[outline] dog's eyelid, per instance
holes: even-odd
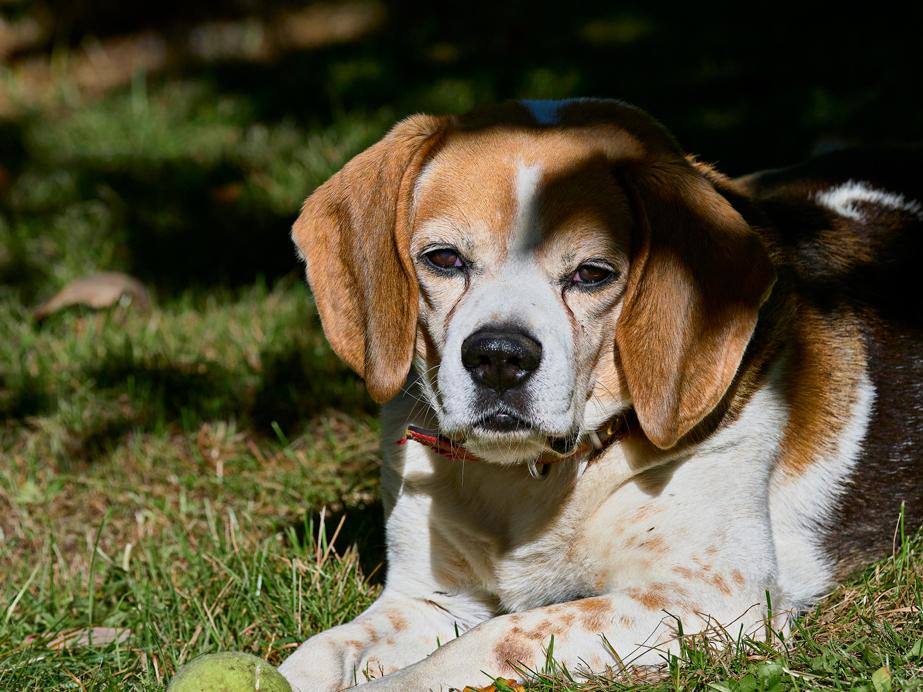
[[[449,251],[457,253],[460,257],[462,255],[461,251],[455,246],[448,242],[438,241],[429,243],[423,246],[416,254],[420,257],[424,256],[427,254],[437,251]]]
[[[473,265],[456,247],[445,243],[436,243],[425,247],[421,251],[417,253],[417,262],[432,271],[445,275],[467,274],[471,269]],[[434,259],[433,255],[439,254],[440,252],[454,257],[456,263],[452,265],[444,264]]]
[[[577,265],[576,269],[583,266],[589,266],[596,267],[617,273],[618,271],[613,262],[602,258],[590,258],[584,260]]]
[[[586,291],[592,291],[614,283],[621,277],[622,272],[614,263],[602,258],[588,258],[580,263],[561,278],[560,283],[564,290],[575,289]],[[575,278],[582,269],[597,269],[609,274],[597,281],[582,281]]]

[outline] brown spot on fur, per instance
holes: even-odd
[[[725,580],[721,575],[715,574],[708,581],[714,586],[722,593],[726,595],[730,594],[731,590],[728,586]]]
[[[659,582],[648,585],[646,588],[633,588],[628,590],[629,596],[638,602],[643,606],[651,610],[662,610],[668,606],[672,601],[672,596],[685,596],[688,592],[680,585],[673,583],[665,583]]]
[[[629,628],[634,625],[634,620],[630,617],[625,615],[619,616],[619,624],[624,627]]]
[[[387,613],[388,620],[396,632],[399,632],[403,630],[407,627],[407,622],[405,618],[398,613],[393,611]]]
[[[579,600],[574,602],[573,606],[583,613],[595,614],[603,611],[607,612],[611,611],[612,607],[609,599],[602,597],[593,597]]]
[[[708,556],[713,557],[717,555],[719,551],[716,545],[711,545],[706,548],[705,553]]]
[[[693,571],[686,567],[677,565],[677,566],[672,567],[672,571],[677,574],[687,579],[691,579],[693,576]]]
[[[668,584],[657,584],[661,587],[678,596],[684,596],[688,595],[688,591],[681,585],[676,583],[670,583]]]
[[[539,628],[526,632],[525,631],[525,636],[529,639],[535,641],[541,641],[550,636],[554,633],[543,629],[539,625]]]
[[[594,597],[576,601],[573,605],[581,614],[581,622],[586,629],[595,632],[600,632],[605,630],[611,622],[610,615],[613,609],[609,599],[602,597]]]
[[[355,649],[360,650],[365,647],[365,643],[357,640],[346,640],[345,645]]]
[[[660,509],[650,504],[641,506],[630,515],[629,521],[633,523],[640,523],[650,518],[655,514],[661,511]]]
[[[664,595],[660,590],[652,588],[644,590],[633,588],[628,591],[629,596],[646,608],[653,610],[661,610],[667,605],[667,601]]]
[[[745,580],[744,576],[741,571],[735,568],[731,573],[731,577],[737,586],[743,586]]]
[[[534,641],[542,641],[553,635],[558,635],[560,631],[551,621],[546,620],[537,625],[532,629],[526,630],[517,627],[511,630],[511,634]]]
[[[705,575],[711,571],[711,565],[707,562],[701,558],[697,556],[693,556],[693,560],[700,569],[701,571],[701,575]]]
[[[656,554],[663,554],[669,551],[669,549],[664,539],[659,536],[654,536],[641,543],[639,547]]]
[[[527,643],[521,638],[508,637],[496,644],[493,654],[495,663],[501,674],[516,674],[516,666],[531,666],[533,654],[533,646]]]

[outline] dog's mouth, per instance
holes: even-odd
[[[475,432],[502,433],[521,432],[519,431],[531,432],[535,430],[532,424],[520,416],[512,412],[501,409],[481,417],[472,427]]]
[[[439,454],[451,459],[467,461],[476,461],[484,458],[480,455],[491,448],[496,442],[496,436],[493,441],[477,437],[446,436],[437,431],[409,424],[403,437],[397,440],[397,444],[403,444],[410,440],[431,448]],[[562,459],[572,456],[577,449],[579,434],[563,437],[545,436],[545,444],[540,444],[536,453],[552,452]],[[510,421],[503,420],[499,423],[506,428]],[[536,445],[535,440],[525,440],[526,444]],[[506,451],[511,451],[508,445]],[[536,463],[533,457],[532,463]]]
[[[579,432],[562,435],[549,435],[522,416],[505,408],[501,408],[479,417],[461,443],[468,446],[485,450],[492,447],[496,444],[507,448],[518,443],[531,452],[550,452],[562,457],[571,455],[578,446]]]

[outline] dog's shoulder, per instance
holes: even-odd
[[[810,454],[795,455],[792,470],[807,475],[810,464],[798,464],[798,458],[824,459],[842,453],[850,433],[848,413],[864,400],[863,435],[855,435],[854,468],[826,528],[824,543],[840,577],[888,549],[903,502],[909,526],[923,523],[923,457],[918,453],[923,440],[923,313],[919,299],[919,268],[923,252],[923,147],[839,150],[790,168],[755,173],[732,182],[760,211],[784,291],[795,306],[796,317],[790,324],[788,336],[793,354],[789,381],[795,422],[802,429],[792,448],[809,446],[811,438],[835,443],[826,453],[819,447]]]

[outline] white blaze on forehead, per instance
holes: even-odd
[[[575,397],[577,374],[574,367],[574,345],[570,325],[556,285],[549,278],[537,261],[534,250],[541,240],[540,195],[543,170],[541,166],[520,161],[514,166],[512,185],[516,203],[507,255],[493,271],[484,272],[472,282],[448,323],[442,362],[436,378],[440,401],[439,422],[444,431],[466,430],[476,423],[485,412],[480,408],[477,386],[461,360],[461,349],[465,339],[480,329],[493,325],[513,325],[526,332],[542,346],[541,364],[523,388],[529,405],[519,413],[527,416],[537,429],[548,435],[566,435],[577,426]],[[531,446],[512,446],[503,453],[493,449],[491,459],[502,463],[512,463],[537,454],[534,440]],[[477,442],[469,438],[469,445]]]
[[[521,162],[517,165],[515,182],[516,204],[516,214],[510,247],[512,252],[519,253],[531,250],[537,245],[540,237],[539,221],[537,212],[539,187],[542,175],[542,167],[536,164],[528,165]]]

